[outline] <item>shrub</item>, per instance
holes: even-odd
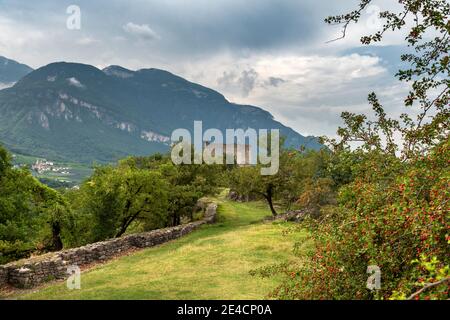
[[[341,189],[338,198],[339,204],[318,223],[314,223],[313,234],[315,249],[303,266],[289,268],[284,271],[289,276],[283,285],[273,293],[274,297],[285,299],[366,299],[379,298],[383,299],[408,297],[428,284],[443,281],[440,285],[434,286],[415,296],[416,299],[425,298],[448,298],[449,283],[445,280],[449,275],[449,234],[450,164],[450,143],[448,139],[433,149],[430,154],[403,165],[394,157],[381,162],[372,155],[363,163],[358,163],[359,177]],[[368,279],[367,268],[373,264],[381,269],[381,290],[372,292],[365,287]]]

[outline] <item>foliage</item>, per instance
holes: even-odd
[[[429,258],[425,255],[421,255],[420,259],[416,259],[411,262],[415,267],[415,269],[411,277],[402,283],[398,291],[394,291],[394,292],[390,299],[393,300],[402,300],[406,299],[413,300],[421,300],[419,299],[429,300],[448,299],[448,285],[450,281],[450,268],[447,263],[444,267],[442,262],[435,257]],[[409,296],[405,294],[409,292],[413,292],[413,288],[420,289]]]
[[[217,190],[219,180],[222,168],[217,166],[196,165],[190,166],[176,166],[171,162],[170,157],[158,154],[148,157],[132,157],[122,160],[115,166],[101,166],[97,167],[92,177],[82,185],[79,191],[72,191],[67,195],[71,201],[76,218],[75,226],[77,237],[71,245],[79,245],[121,236],[126,233],[147,231],[165,227],[179,225],[183,219],[192,220],[194,208],[201,197],[214,194]]]
[[[340,189],[338,198],[340,205],[313,226],[315,249],[307,265],[295,270],[295,276],[290,278],[287,284],[276,293],[279,298],[322,299],[354,299],[389,298],[395,291],[410,292],[417,288],[416,280],[412,280],[417,274],[417,268],[410,262],[422,257],[437,257],[436,267],[447,270],[449,262],[448,251],[449,208],[448,201],[450,197],[450,177],[449,172],[450,144],[449,140],[438,147],[428,156],[420,159],[395,173],[392,169],[395,165],[385,167],[383,162],[367,160],[366,174],[358,177],[351,183]],[[365,287],[368,276],[365,271],[369,265],[378,265],[382,272],[382,288],[376,295]],[[391,180],[376,176],[387,170],[390,170]],[[428,281],[440,280],[428,277]],[[399,161],[393,157],[391,161]]]
[[[169,219],[166,226],[172,226],[180,224],[183,218],[193,220],[193,212],[199,199],[207,195],[214,195],[219,191],[219,187],[223,186],[223,175],[227,168],[221,165],[207,165],[203,164],[199,165],[174,165],[168,155],[163,155],[157,154],[149,157],[136,157],[127,159],[122,161],[122,165],[126,165],[131,167],[146,170],[156,170],[160,171],[165,180],[170,184],[170,191],[168,194],[168,215]]]
[[[379,32],[361,39],[364,44],[381,41],[386,31],[411,28],[406,40],[416,53],[403,55],[402,60],[411,64],[409,69],[399,71],[397,75],[401,81],[411,82],[411,92],[405,100],[406,112],[398,119],[390,119],[374,92],[368,96],[375,115],[374,120],[370,120],[367,116],[344,112],[342,116],[345,126],[337,130],[340,140],[323,138],[332,152],[327,160],[324,178],[331,179],[338,192],[337,199],[339,205],[331,207],[320,206],[323,214],[319,221],[310,221],[315,248],[306,262],[300,265],[288,266],[272,272],[286,274],[285,283],[272,293],[274,297],[288,299],[449,299],[449,232],[450,166],[449,115],[449,72],[450,24],[449,20],[450,4],[443,0],[401,0],[400,4],[404,10],[398,13],[385,11],[379,16],[387,22]],[[325,19],[329,23],[343,24],[343,38],[349,25],[360,20],[362,12],[373,0],[361,0],[358,9],[350,13]],[[381,289],[373,291],[366,289],[367,267],[377,265],[381,271]],[[319,198],[323,190],[326,195],[331,191],[317,186],[318,181],[311,183],[314,197],[307,193],[302,195],[299,201]],[[414,114],[412,107],[419,110],[417,118],[413,119],[409,114]],[[408,24],[408,17],[412,15],[413,25]]]
[[[339,132],[342,138],[341,146],[350,140],[368,142],[367,145],[380,147],[383,136],[386,143],[386,150],[393,152],[397,147],[394,138],[394,132],[404,139],[403,154],[405,159],[420,155],[427,151],[445,138],[448,133],[450,86],[450,60],[448,54],[450,46],[450,3],[445,0],[401,0],[400,4],[402,8],[399,12],[382,11],[379,18],[385,21],[382,28],[374,34],[362,37],[361,42],[365,44],[378,43],[382,40],[386,32],[406,29],[408,34],[405,40],[408,46],[412,49],[413,53],[403,54],[401,58],[405,62],[410,64],[410,68],[398,72],[396,76],[402,81],[410,84],[410,93],[405,99],[405,106],[409,109],[397,120],[388,119],[374,92],[369,97],[369,101],[373,106],[378,119],[375,123],[366,121],[366,115],[355,115],[347,112],[343,114],[343,119],[353,123],[348,129]],[[349,24],[356,23],[360,20],[362,13],[374,0],[361,0],[358,9],[354,11],[343,15],[328,17],[325,21],[331,24],[343,24],[343,37],[345,37]],[[419,109],[416,119],[410,118],[413,108]],[[381,137],[376,131],[382,131]]]
[[[260,175],[261,165],[241,167],[237,167],[228,174],[228,184],[231,189],[236,192],[245,199],[260,198],[266,200],[274,217],[278,214],[275,207],[275,201],[279,203],[284,209],[289,210],[295,205],[299,195],[320,177],[322,166],[322,160],[327,157],[327,151],[310,151],[306,152],[298,150],[285,150],[280,151],[280,158],[279,170],[276,175]]]
[[[45,251],[61,249],[64,240],[70,237],[70,233],[66,228],[70,219],[70,215],[63,198],[55,191],[43,185],[36,180],[27,169],[13,169],[10,160],[10,155],[0,146],[0,263],[28,256],[32,252],[38,250]]]
[[[296,203],[302,208],[306,210],[311,216],[316,218],[320,217],[321,213],[321,208],[326,207],[324,206],[335,204],[335,193],[333,189],[334,183],[332,179],[328,178],[320,178],[316,179],[310,178],[304,179],[304,186],[301,194]]]
[[[74,210],[79,218],[78,223],[78,233],[80,237],[79,243],[99,241],[115,237],[119,237],[125,233],[133,222],[145,224],[146,229],[153,229],[164,226],[167,219],[167,202],[169,186],[163,179],[160,173],[152,171],[132,169],[125,166],[112,167],[106,166],[97,168],[93,176],[81,186],[80,190],[74,196]]]

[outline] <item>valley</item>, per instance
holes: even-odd
[[[57,162],[38,157],[22,155],[20,154],[14,154],[12,155],[14,167],[17,168],[25,167],[29,169],[35,177],[45,184],[51,187],[58,188],[60,187],[69,188],[75,187],[79,185],[92,174],[93,170],[92,166],[85,164],[66,162]]]

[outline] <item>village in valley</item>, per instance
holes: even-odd
[[[86,178],[92,173],[92,166],[75,163],[64,163],[37,157],[18,154],[12,154],[14,169],[28,168],[35,177],[45,184],[54,187],[75,188]]]
[[[35,163],[31,166],[31,169],[35,172],[39,174],[42,174],[46,172],[50,172],[57,173],[63,175],[69,175],[71,174],[70,169],[72,168],[68,167],[61,167],[57,166],[54,162],[46,160],[47,159],[37,159]]]

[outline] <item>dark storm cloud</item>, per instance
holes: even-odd
[[[138,25],[146,25],[157,34],[161,36],[160,46],[168,50],[167,54],[182,53],[208,53],[225,49],[265,50],[300,44],[305,45],[317,36],[320,31],[318,25],[322,24],[322,17],[318,16],[317,7],[311,5],[312,1],[284,0],[214,0],[175,0],[169,1],[153,0],[117,1],[90,1],[83,0],[75,2],[81,9],[83,17],[83,31],[93,34],[116,36],[121,34],[121,28],[129,24]],[[65,19],[65,8],[75,1],[54,1],[47,0],[36,2],[7,0],[0,2],[0,8],[7,12],[11,18],[22,19],[24,23],[51,24],[53,19]]]
[[[321,19],[317,20],[312,11],[316,9],[307,4],[310,1],[274,0],[223,0],[219,1],[203,0],[194,0],[188,1],[175,0],[171,1],[135,1],[130,8],[123,8],[122,13],[117,19],[132,19],[137,21],[130,21],[138,24],[145,23],[152,27],[158,27],[157,31],[162,37],[162,45],[168,48],[180,48],[181,52],[208,53],[224,49],[239,49],[262,50],[282,47],[300,43],[306,44],[314,38],[320,30],[316,25],[322,23]],[[121,7],[118,1],[113,1],[110,8],[111,14],[117,13],[117,6]],[[131,17],[126,17],[128,12]]]
[[[111,50],[116,56],[132,55],[136,59],[142,60],[145,55],[169,60],[176,57],[208,57],[214,54],[227,51],[240,56],[250,55],[256,52],[266,52],[311,50],[311,44],[319,39],[323,44],[327,39],[329,30],[322,20],[329,14],[343,13],[345,4],[350,9],[352,5],[342,1],[316,0],[174,0],[167,1],[157,0],[100,0],[96,1],[80,0],[42,0],[38,2],[10,0],[2,0],[0,4],[0,17],[6,17],[14,22],[44,33],[49,38],[56,32],[60,32],[51,42],[56,51],[71,51],[80,56],[87,55],[86,48],[80,49],[65,42],[70,41],[75,44],[90,42],[77,39],[77,36],[92,39],[101,39],[95,51],[107,56],[112,55]],[[82,18],[82,29],[78,32],[65,31],[66,8],[74,3],[81,8]],[[136,43],[138,39],[157,40]],[[128,41],[126,45],[122,42],[118,44],[118,40]]]

